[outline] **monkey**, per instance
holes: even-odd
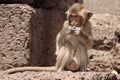
[[[64,71],[66,69],[73,71],[79,71],[77,70],[85,71],[86,66],[87,68],[88,60],[88,55],[87,50],[92,47],[93,43],[93,38],[91,28],[91,24],[89,20],[93,13],[87,10],[82,4],[78,3],[74,3],[66,12],[67,16],[67,20],[64,22],[63,27],[59,33],[58,34],[56,38],[56,49],[55,53],[56,57],[56,61],[55,66],[45,67],[32,67],[34,66],[28,67],[21,67],[9,69],[4,71],[4,74],[8,74],[21,71]]]
[[[56,64],[59,61],[61,61],[62,67],[61,65],[58,71],[61,71],[64,67],[65,66],[69,69],[75,71],[73,70],[77,70],[79,69],[83,71],[85,71],[86,66],[87,68],[88,60],[88,55],[87,50],[92,47],[93,43],[93,37],[91,29],[91,24],[89,20],[90,18],[90,17],[94,14],[83,7],[85,6],[78,4],[80,3],[77,3],[75,4],[69,8],[67,12],[66,12],[68,20],[65,21],[63,29],[59,32],[57,37],[56,52],[57,50],[56,55],[59,55],[57,56],[57,60]]]

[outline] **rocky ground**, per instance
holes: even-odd
[[[116,76],[113,74],[106,72],[91,72],[93,71],[89,72],[78,72],[74,73],[69,71],[59,72],[43,72],[45,71],[39,72],[31,72],[27,71],[25,72],[21,72],[8,75],[7,74],[1,77],[0,80],[117,80]]]
[[[120,63],[120,59],[119,61],[120,57],[119,55],[120,53],[120,21],[119,23],[120,19],[120,15],[103,14],[102,14],[97,14],[93,15],[93,16],[91,20],[93,24],[93,30],[94,44],[93,48],[90,50],[89,51],[90,55],[89,59],[90,57],[90,62],[89,66],[92,70],[97,71],[111,71],[113,68],[112,64],[119,69],[120,69],[119,65]]]

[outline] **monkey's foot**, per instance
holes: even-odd
[[[85,72],[89,72],[90,70],[91,69],[87,68],[83,67],[85,68],[80,68],[80,71]]]

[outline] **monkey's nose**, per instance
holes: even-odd
[[[71,24],[72,26],[76,26],[76,22],[74,21],[72,21]]]

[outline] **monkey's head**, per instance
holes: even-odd
[[[66,13],[67,14],[67,18],[69,22],[70,27],[71,26],[74,26],[79,27],[84,26],[84,25],[90,18],[93,14],[93,13],[84,8],[84,6],[83,5],[79,3],[76,3],[74,4],[70,7],[69,8]]]

